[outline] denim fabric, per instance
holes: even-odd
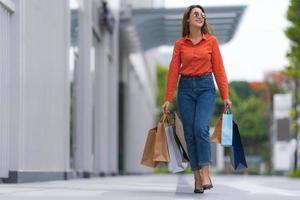
[[[212,74],[207,74],[200,76],[193,76],[189,77],[185,76],[181,76],[179,82],[177,98],[179,111],[181,118],[183,126],[185,139],[187,144],[188,152],[190,160],[190,166],[193,171],[199,169],[205,165],[209,165],[212,163],[211,156],[211,149],[210,142],[209,127],[215,104],[216,91],[214,83]]]

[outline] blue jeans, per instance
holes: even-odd
[[[178,98],[178,106],[183,126],[185,139],[187,144],[189,159],[190,157],[190,164],[192,171],[200,169],[205,165],[209,165],[212,163],[211,156],[210,136],[209,131],[209,127],[215,104],[216,91],[214,83],[212,74],[205,74],[200,76],[181,76],[179,82],[177,98]]]

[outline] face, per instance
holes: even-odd
[[[205,19],[205,14],[200,8],[196,7],[197,8],[193,8],[191,12],[188,20],[189,24],[189,26],[193,26],[199,28],[200,28],[204,25]]]

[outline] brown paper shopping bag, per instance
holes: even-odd
[[[169,157],[165,131],[164,124],[164,122],[165,124],[167,119],[165,115],[160,119],[160,120],[155,128],[153,128],[148,131],[148,135],[146,141],[143,154],[141,161],[141,164],[153,168],[157,166],[162,166],[166,165],[169,160]]]
[[[220,118],[218,119],[216,125],[214,129],[214,131],[211,137],[211,141],[217,143],[221,144],[221,137],[222,121],[222,117],[218,117]]]
[[[141,164],[150,167],[155,167],[156,165],[155,161],[153,160],[154,154],[154,149],[156,137],[156,132],[157,128],[156,127],[151,129],[148,132],[147,138],[145,144],[143,155],[141,160]]]
[[[167,144],[165,130],[165,123],[167,123],[167,119],[168,120],[165,115],[164,115],[158,123],[157,126],[157,130],[155,140],[154,157],[154,161],[167,162],[169,161],[169,157]]]

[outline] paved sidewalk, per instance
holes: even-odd
[[[247,176],[212,176],[212,180],[214,185],[213,189],[202,194],[193,194],[193,179],[192,175],[152,175],[130,176],[102,177],[103,178],[80,179],[65,181],[56,181],[35,183],[15,184],[0,184],[0,200],[33,200],[37,199],[42,200],[75,200],[79,199],[86,200],[113,200],[117,199],[126,200],[155,200],[178,199],[184,200],[191,199],[220,200],[269,200],[300,200],[300,179],[291,179],[283,177]]]

